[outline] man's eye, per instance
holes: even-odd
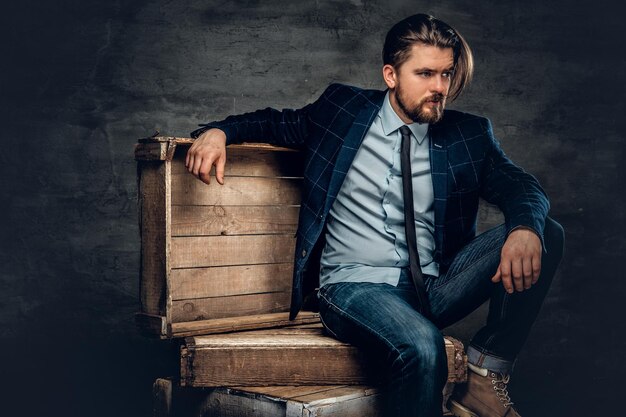
[[[453,73],[450,71],[451,72],[446,72],[442,73],[442,76],[445,78],[451,78]]]
[[[421,72],[418,74],[422,77],[427,78],[433,75],[432,74],[432,73],[428,71],[423,71],[425,72]]]

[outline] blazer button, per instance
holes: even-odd
[[[306,256],[307,252],[306,250],[302,250],[301,255],[303,258]]]

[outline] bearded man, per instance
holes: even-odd
[[[457,385],[448,405],[456,417],[518,417],[507,390],[509,374],[543,302],[563,252],[563,228],[548,216],[549,200],[535,178],[511,162],[501,150],[487,118],[445,109],[447,102],[459,96],[473,76],[472,50],[458,31],[432,16],[417,14],[398,22],[388,33],[384,42],[382,75],[388,90],[380,91],[333,84],[316,101],[300,109],[279,111],[269,108],[208,123],[191,134],[196,140],[189,150],[186,163],[190,172],[208,184],[211,167],[215,165],[217,182],[223,183],[227,144],[259,141],[300,149],[304,155],[304,179],[294,264],[291,317],[296,317],[306,295],[318,288],[320,316],[327,331],[335,338],[354,344],[388,369],[386,416],[442,416],[442,390],[447,378],[447,364],[442,329],[462,319],[488,299],[490,303],[487,321],[472,339],[467,350],[470,370],[467,383]],[[476,236],[479,197],[499,207],[505,216],[505,224]]]

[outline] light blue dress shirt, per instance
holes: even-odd
[[[396,286],[399,280],[401,269],[408,266],[408,253],[405,233],[400,153],[401,143],[400,127],[404,124],[391,106],[388,91],[383,105],[363,141],[348,172],[330,212],[326,236],[326,244],[322,252],[320,274],[320,286],[340,282],[361,282],[384,283]],[[439,266],[432,258],[435,250],[434,231],[434,198],[429,153],[428,124],[415,124],[408,125],[412,132],[411,161],[416,234],[421,267],[424,274],[438,276]]]

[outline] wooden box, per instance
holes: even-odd
[[[141,329],[164,338],[215,333],[318,322],[318,314],[304,311],[293,321],[288,320],[291,290],[294,246],[298,217],[302,165],[299,152],[265,145],[237,145],[228,147],[225,185],[219,185],[213,177],[210,185],[206,185],[187,172],[183,162],[192,139],[165,137],[153,137],[140,140],[135,149],[135,157],[138,162],[138,177],[141,241],[141,311],[136,317]]]
[[[283,386],[261,387],[226,387],[210,389],[181,389],[170,379],[160,378],[155,381],[153,388],[154,404],[153,417],[240,417],[245,416],[268,417],[382,417],[382,398],[379,390],[369,386]],[[444,389],[444,405],[452,392],[453,384],[448,383]],[[451,415],[442,404],[444,416]]]
[[[373,366],[361,352],[352,346],[325,335],[321,324],[203,336],[187,337],[181,351],[181,385],[193,387],[297,385],[353,385],[374,384],[386,378],[384,371]],[[448,359],[448,381],[452,383],[465,381],[467,376],[467,359],[461,343],[450,337],[445,337],[445,343]]]

